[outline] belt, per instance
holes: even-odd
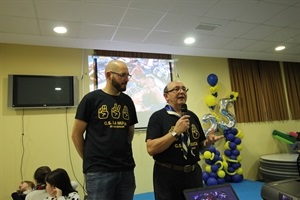
[[[157,164],[164,167],[175,170],[182,171],[186,173],[191,172],[195,170],[197,164],[191,165],[183,165],[183,166],[171,164],[169,163],[163,163],[156,161]]]

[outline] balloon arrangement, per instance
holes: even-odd
[[[241,131],[234,128],[235,124],[235,118],[233,114],[228,110],[228,106],[233,104],[237,100],[238,94],[237,92],[231,92],[228,97],[217,100],[219,87],[218,83],[218,79],[217,75],[213,74],[208,74],[207,81],[210,86],[210,94],[206,96],[205,100],[206,104],[210,109],[212,113],[205,114],[202,119],[203,123],[210,125],[209,128],[205,129],[204,132],[206,136],[212,131],[216,133],[221,132],[226,140],[224,147],[225,148],[224,155],[221,156],[220,152],[212,145],[207,149],[201,153],[201,158],[205,160],[206,165],[203,174],[203,179],[207,186],[221,184],[227,182],[241,182],[243,179],[243,171],[240,163],[242,159],[240,152],[242,150],[241,141],[243,135]]]

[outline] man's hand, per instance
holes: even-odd
[[[220,140],[224,138],[224,135],[215,135],[214,131],[210,132],[207,136],[207,141],[206,145],[211,145]]]

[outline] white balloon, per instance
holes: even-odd
[[[207,137],[208,133],[210,133],[213,129],[213,132],[216,132],[218,125],[217,120],[212,114],[208,113],[209,114],[205,114],[202,118],[202,121],[206,124],[210,123],[210,127],[209,128],[204,130],[205,137],[206,135]]]
[[[219,110],[220,114],[226,118],[227,119],[227,123],[223,121],[218,122],[218,124],[222,130],[225,130],[234,127],[236,122],[235,117],[232,113],[228,111],[228,105],[233,104],[234,100],[230,98],[222,98],[224,99],[220,99],[220,105]]]

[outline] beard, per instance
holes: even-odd
[[[123,86],[118,82],[113,79],[112,80],[112,85],[117,91],[122,92],[126,90],[126,85]]]

